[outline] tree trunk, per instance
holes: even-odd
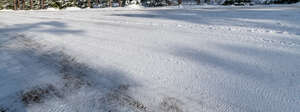
[[[122,4],[122,1],[120,0],[118,0],[119,6],[120,8]]]
[[[96,0],[97,7],[99,4],[99,0]]]
[[[74,5],[72,6],[76,6],[76,4],[78,0],[73,0],[72,4]]]
[[[17,0],[13,0],[14,8],[14,10],[17,10],[16,1]]]
[[[40,6],[41,4],[40,9],[44,9],[44,0],[41,0],[40,4]]]
[[[17,9],[21,8],[20,7],[20,0],[17,0]]]
[[[33,0],[30,0],[30,9],[33,9]]]
[[[25,0],[22,0],[22,9],[25,10]]]
[[[122,5],[120,6],[125,7],[126,3],[126,0],[122,0]]]
[[[178,5],[181,5],[182,4],[182,0],[178,0]]]
[[[170,3],[169,0],[165,0],[166,3],[169,7]]]
[[[202,0],[197,0],[197,5],[200,5],[201,1]]]
[[[88,2],[88,7],[91,8],[91,0],[86,1]]]
[[[108,0],[109,4],[108,2],[110,8],[111,6],[112,8],[112,0]]]

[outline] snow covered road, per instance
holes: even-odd
[[[175,8],[129,9],[124,8],[50,11],[0,11],[0,112],[9,112],[13,111],[24,112],[96,112],[100,111],[107,112],[198,112],[300,112],[300,7],[292,6],[278,6],[276,7],[249,7],[245,8],[237,7],[189,8],[179,9]]]

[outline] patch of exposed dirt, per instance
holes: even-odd
[[[61,97],[61,96],[58,89],[57,89],[53,86],[48,84],[44,86],[42,86],[34,87],[27,91],[25,91],[21,92],[21,101],[27,106],[33,104],[39,103],[43,103],[45,100],[46,99],[52,97]]]
[[[130,96],[126,94],[126,90],[127,92],[130,86],[128,85],[120,85],[118,88],[106,94],[106,95],[103,99],[99,99],[102,100],[100,101],[108,105],[112,105],[117,104],[119,105],[128,107],[132,109],[132,111],[137,112],[154,112],[148,108],[141,102],[136,100]],[[108,110],[112,112],[115,111],[113,110]],[[118,111],[118,110],[114,110],[116,111]]]
[[[184,104],[179,100],[175,98],[171,97],[167,97],[165,98],[164,98],[162,102],[160,104],[160,108],[165,112],[184,112],[181,108],[180,106]]]
[[[92,83],[92,82],[88,80],[85,78],[87,75],[85,72],[89,70],[89,68],[87,65],[80,63],[77,62],[75,58],[65,54],[66,53],[61,52],[60,55],[59,61],[58,63],[60,70],[59,70],[62,75],[62,79],[64,80],[64,89],[78,89],[84,87],[90,87]]]

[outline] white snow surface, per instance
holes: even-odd
[[[181,9],[175,8],[164,8],[128,9],[124,8],[46,11],[0,11],[0,111],[8,112],[12,111],[23,112],[143,112],[300,112],[300,8],[293,5],[272,7],[242,7],[188,8]]]
[[[45,10],[50,11],[58,11],[60,9],[56,8],[48,8]],[[71,6],[70,8],[72,8]]]
[[[131,4],[127,6],[126,7],[126,8],[139,9],[143,8],[143,6],[136,4]]]
[[[81,10],[81,8],[77,7],[68,7],[64,10],[71,10],[69,11],[74,10]]]

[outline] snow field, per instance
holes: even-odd
[[[175,8],[133,9],[74,10],[52,11],[4,11],[0,13],[0,61],[0,91],[0,107],[32,112],[44,111],[55,112],[94,111],[127,111],[202,112],[254,112],[258,111],[271,112],[296,112],[300,110],[299,105],[299,75],[300,37],[299,8],[294,6],[275,6],[273,7],[256,7],[242,8],[238,7],[192,8],[179,9]],[[48,84],[54,86],[53,92],[46,92],[50,97],[41,97],[43,102],[39,103],[29,97],[32,104],[26,106],[17,96],[20,91],[42,96],[32,91],[50,87],[43,87]],[[54,94],[57,90],[59,95]]]

